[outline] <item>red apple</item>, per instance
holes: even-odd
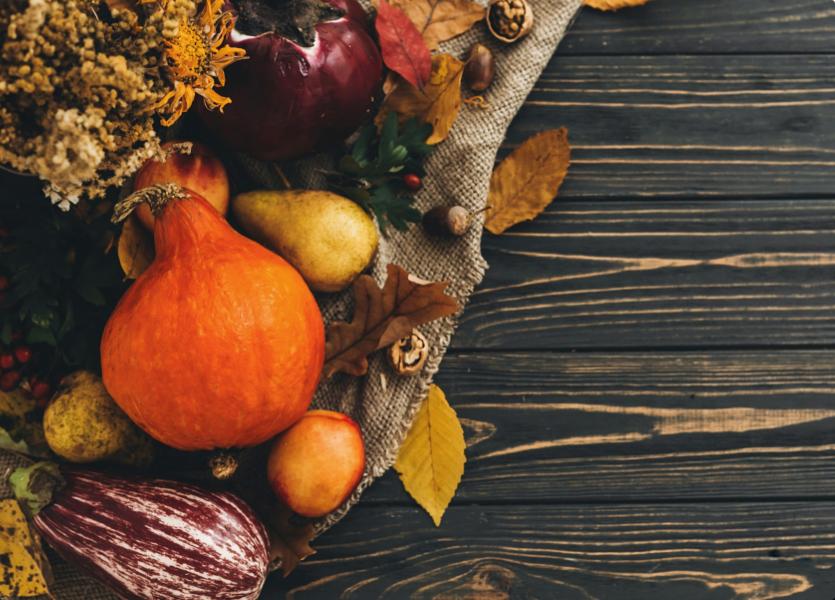
[[[277,438],[271,450],[268,463],[268,480],[275,493],[284,504],[299,515],[312,518],[319,517],[331,512],[342,505],[359,483],[365,467],[365,451],[360,429],[355,421],[341,413],[324,410],[314,410],[307,413],[296,423]]]
[[[164,161],[149,160],[139,171],[134,180],[134,191],[156,184],[167,183],[176,183],[195,192],[204,198],[224,216],[227,211],[230,197],[228,176],[225,168],[219,159],[204,145],[194,142],[190,154],[174,152]],[[144,226],[153,231],[154,218],[147,204],[142,204],[136,209],[135,213]],[[178,142],[173,141],[164,143],[162,148],[167,149]]]

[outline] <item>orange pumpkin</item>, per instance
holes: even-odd
[[[307,410],[321,374],[324,357],[324,326],[317,303],[299,273],[282,258],[233,230],[214,208],[194,192],[170,185],[149,187],[139,193],[154,200],[156,258],[126,292],[107,323],[101,344],[103,382],[109,393],[132,420],[158,441],[181,450],[202,450],[256,445],[270,438],[296,422]],[[129,212],[131,200],[116,209],[117,214]]]

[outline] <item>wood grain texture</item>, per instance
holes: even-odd
[[[660,499],[835,498],[835,370],[835,350],[781,352],[571,353],[456,354],[447,357],[437,380],[464,424],[468,445],[466,471],[453,504],[491,502],[651,501]],[[390,474],[366,493],[365,503],[410,502],[396,476]]]
[[[485,234],[482,248],[491,268],[463,316],[453,344],[457,348],[547,349],[817,345],[835,343],[835,203],[827,201],[771,201],[749,202],[673,201],[634,201],[626,202],[556,202],[534,222],[517,226],[498,237]]]
[[[300,566],[286,581],[274,576],[268,582],[264,598],[312,599],[327,598],[354,599],[387,598],[495,600],[513,598],[576,600],[646,600],[652,598],[771,600],[782,598],[830,600],[835,589],[835,505],[825,503],[774,503],[657,504],[616,506],[542,506],[458,507],[449,510],[440,529],[433,528],[427,516],[415,508],[357,507],[316,545],[319,553]]]
[[[437,379],[462,420],[468,442],[466,474],[440,529],[406,495],[392,472],[372,486],[345,520],[314,544],[320,552],[288,579],[270,578],[264,598],[608,599],[835,599],[835,249],[835,61],[835,4],[826,0],[653,0],[646,7],[606,14],[583,10],[509,131],[500,158],[539,130],[567,126],[574,160],[557,202],[535,222],[514,227],[501,237],[485,234],[483,251],[492,268],[469,305]]]
[[[766,54],[778,52],[809,53],[830,53],[835,51],[835,5],[825,0],[653,0],[645,6],[613,13],[604,13],[584,8],[559,47],[560,54],[630,54],[755,53]]]
[[[571,57],[557,53],[534,89],[508,133],[502,156],[539,130],[567,126],[572,147],[572,165],[560,195],[563,199],[587,199],[639,197],[734,197],[757,198],[829,196],[835,188],[835,140],[831,132],[835,114],[835,63],[830,56],[647,56]]]

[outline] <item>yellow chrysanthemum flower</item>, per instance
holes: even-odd
[[[165,55],[168,72],[173,82],[173,89],[169,91],[153,106],[162,116],[161,123],[166,126],[172,125],[190,108],[196,96],[201,96],[206,107],[211,110],[216,109],[221,110],[232,101],[216,92],[215,87],[222,87],[225,83],[224,69],[235,62],[246,58],[244,50],[226,45],[226,39],[234,24],[234,17],[230,12],[221,10],[224,0],[205,0],[201,14],[195,17],[181,17],[176,37],[165,41]],[[163,11],[169,0],[162,0]],[[141,0],[146,3],[160,0]]]

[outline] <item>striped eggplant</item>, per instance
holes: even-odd
[[[61,470],[67,485],[55,493],[52,501],[34,517],[35,526],[44,538],[62,558],[103,582],[127,600],[241,600],[258,598],[268,570],[269,545],[266,531],[249,506],[231,493],[207,491],[192,485],[166,480],[136,480],[83,470]]]

